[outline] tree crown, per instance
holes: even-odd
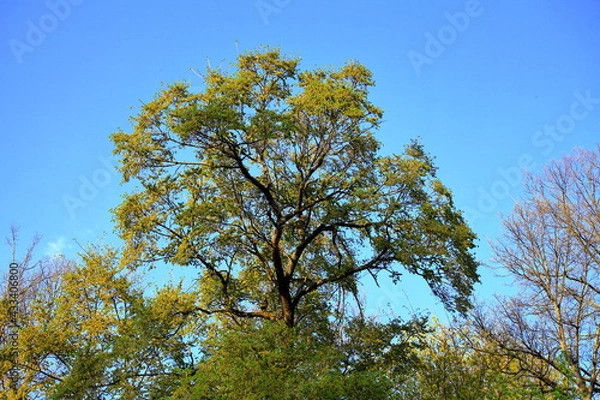
[[[198,266],[204,311],[236,317],[257,317],[283,321],[291,327],[316,306],[327,307],[333,296],[348,292],[356,294],[358,275],[367,271],[374,277],[384,271],[397,281],[403,269],[423,277],[449,310],[466,311],[473,284],[478,281],[477,265],[471,252],[476,238],[454,206],[450,191],[437,179],[435,165],[418,142],[409,143],[402,155],[379,156],[380,145],[374,135],[381,121],[382,111],[368,100],[368,91],[374,84],[370,70],[353,61],[336,70],[319,69],[301,72],[298,59],[283,57],[278,50],[266,49],[241,55],[232,74],[210,68],[205,77],[205,90],[200,93],[191,93],[188,86],[179,82],[163,90],[154,100],[143,106],[132,133],[118,132],[112,135],[125,181],[135,180],[140,184],[115,211],[119,231],[126,244],[124,260],[133,265],[163,261],[176,264]]]

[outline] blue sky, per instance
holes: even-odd
[[[0,229],[7,237],[11,223],[20,226],[24,246],[35,232],[43,236],[39,254],[76,254],[78,242],[114,241],[110,209],[119,203],[122,192],[108,136],[118,129],[130,129],[129,118],[141,103],[150,100],[163,84],[184,79],[200,89],[200,79],[190,70],[230,63],[239,53],[264,45],[280,47],[287,54],[303,57],[302,67],[337,66],[352,58],[372,69],[378,86],[372,91],[372,101],[386,111],[380,136],[385,152],[399,152],[410,139],[419,136],[429,152],[436,157],[440,177],[454,192],[457,206],[465,211],[479,239],[478,257],[485,263],[490,259],[488,241],[501,234],[499,213],[508,213],[520,195],[520,167],[536,170],[549,160],[568,154],[574,146],[592,148],[600,141],[600,3],[594,0],[566,1],[461,0],[457,1],[407,0],[403,1],[229,0],[134,1],[50,0],[5,0],[0,8],[0,115],[3,125],[1,164]],[[409,279],[396,289],[386,285],[379,292],[367,285],[366,295],[372,308],[409,306],[439,313],[441,309],[417,280]],[[482,270],[484,283],[477,289],[481,296],[506,289],[489,272]],[[7,265],[11,261],[8,246],[1,246],[0,259]]]

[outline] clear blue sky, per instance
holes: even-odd
[[[520,166],[538,167],[552,158],[559,158],[576,146],[591,147],[600,141],[600,3],[595,0],[568,1],[464,0],[455,1],[407,0],[403,1],[229,0],[134,1],[48,0],[5,0],[0,7],[0,118],[2,122],[0,230],[6,237],[13,222],[21,227],[23,246],[36,231],[43,236],[39,255],[61,252],[71,256],[77,251],[73,238],[82,243],[97,241],[104,231],[113,240],[110,209],[120,203],[120,178],[113,170],[112,145],[107,136],[119,128],[130,129],[129,118],[141,103],[150,100],[163,84],[184,79],[199,87],[200,80],[189,68],[205,69],[208,59],[213,67],[234,60],[238,53],[264,45],[279,46],[286,53],[303,57],[303,67],[339,66],[349,59],[357,59],[373,71],[377,84],[371,99],[385,110],[385,122],[379,134],[386,152],[400,152],[404,144],[418,136],[437,161],[441,178],[454,192],[457,206],[466,211],[472,226],[481,239],[477,255],[486,263],[490,257],[487,241],[499,235],[499,212],[508,213],[520,195]],[[418,283],[409,279],[405,285],[376,292],[370,285],[367,294],[371,307],[403,307],[408,296],[413,308],[441,310]],[[483,271],[484,284],[477,291],[482,295],[505,289],[487,271]],[[7,246],[0,246],[0,261],[7,265],[11,261]]]

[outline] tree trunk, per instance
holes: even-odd
[[[291,297],[290,290],[289,279],[285,279],[279,283],[278,287],[282,313],[282,318],[288,328],[293,328],[295,324],[295,310],[293,302]]]

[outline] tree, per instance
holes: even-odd
[[[374,83],[370,72],[358,62],[350,62],[338,70],[299,71],[299,60],[283,57],[278,50],[267,49],[239,56],[234,73],[208,69],[203,93],[192,93],[182,82],[170,86],[141,108],[132,133],[120,131],[112,135],[125,183],[134,180],[138,185],[114,211],[120,235],[125,242],[124,261],[127,265],[151,265],[162,262],[199,268],[202,312],[237,320],[245,317],[281,321],[291,329],[321,307],[328,307],[336,296],[356,295],[358,278],[368,273],[375,278],[385,272],[397,282],[404,271],[422,276],[449,310],[468,310],[473,284],[478,281],[477,265],[472,254],[474,235],[453,205],[451,193],[436,177],[436,167],[419,143],[408,144],[403,155],[381,156],[374,133],[379,126],[383,112],[368,100],[368,90]]]
[[[511,298],[500,298],[497,305],[488,309],[481,308],[474,315],[481,334],[494,343],[505,354],[519,361],[521,374],[533,378],[544,391],[585,399],[599,398],[600,392],[600,147],[595,151],[578,149],[571,155],[553,163],[538,175],[529,175],[526,182],[526,198],[515,207],[513,214],[504,221],[505,235],[495,246],[496,261],[521,287],[520,294]]]
[[[120,265],[116,250],[88,247],[79,264],[59,256],[33,263],[33,248],[29,249],[23,262],[19,262],[20,269],[26,271],[21,280],[17,364],[6,354],[13,349],[2,336],[0,373],[4,379],[14,365],[20,376],[16,384],[6,381],[2,382],[4,391],[10,399],[96,399],[115,398],[124,399],[157,398],[173,391],[173,382],[194,364],[193,352],[201,331],[195,310],[195,296],[184,292],[177,286],[163,285],[150,297],[145,296],[135,277]],[[4,333],[11,322],[4,291],[0,303],[0,333]]]
[[[557,399],[574,400],[574,397],[561,397],[553,393],[545,393],[537,386],[535,381],[519,373],[520,363],[513,357],[509,357],[497,347],[495,343],[487,341],[485,337],[480,336],[471,321],[465,318],[460,318],[446,326],[442,325],[436,326],[434,330],[426,336],[424,344],[417,354],[420,362],[414,363],[399,389],[400,398],[407,400],[432,400],[436,399],[455,400],[551,400]]]
[[[52,263],[41,260],[35,261],[34,252],[41,238],[39,235],[34,236],[22,257],[18,257],[19,243],[19,228],[13,225],[6,241],[11,250],[12,260],[11,267],[8,274],[4,274],[2,288],[0,292],[0,378],[0,390],[6,394],[8,399],[22,399],[30,392],[30,388],[24,388],[21,382],[30,382],[31,374],[20,372],[19,332],[28,317],[32,304],[45,293],[52,292],[52,284],[49,284],[50,279],[60,273],[63,266],[59,263]]]

